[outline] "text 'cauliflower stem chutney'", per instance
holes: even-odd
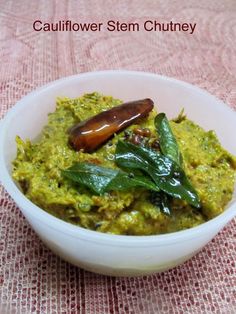
[[[33,143],[29,140],[24,141],[17,136],[17,156],[13,163],[13,178],[20,186],[24,194],[33,202],[48,212],[66,221],[88,229],[114,234],[129,235],[147,235],[169,233],[193,227],[205,222],[223,212],[225,207],[232,197],[235,180],[236,158],[222,148],[214,132],[204,130],[193,122],[187,119],[183,112],[174,120],[168,121],[164,113],[157,114],[153,108],[153,100],[145,99],[123,104],[120,100],[94,92],[75,99],[63,98],[58,99],[56,111],[48,115],[48,123],[43,129],[40,139]]]

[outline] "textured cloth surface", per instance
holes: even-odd
[[[236,0],[213,0],[113,1],[28,1],[0,0],[0,117],[22,97],[35,88],[60,77],[88,71],[111,69],[121,69],[142,70],[162,74],[189,82],[207,90],[231,106],[236,108]],[[149,313],[236,313],[236,221],[234,220],[199,253],[183,265],[163,273],[137,278],[115,278],[97,275],[75,267],[63,261],[44,246],[22,215],[14,202],[4,190],[0,187],[0,313]],[[105,22],[110,19],[141,22],[147,19],[156,19],[167,23],[171,20],[178,22],[196,22],[197,26],[193,35],[185,33],[137,32],[109,32],[105,31],[92,33],[60,32],[36,32],[32,30],[32,22],[38,19],[49,21],[63,20]]]

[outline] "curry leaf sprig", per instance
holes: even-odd
[[[200,208],[200,201],[195,190],[189,181],[182,167],[182,161],[183,159],[176,140],[173,134],[168,121],[163,112],[155,117],[155,124],[159,137],[161,153],[148,147],[138,146],[131,143],[119,140],[116,147],[115,158],[116,165],[122,169],[114,169],[102,167],[91,163],[83,162],[76,163],[71,167],[62,171],[62,174],[69,179],[80,184],[90,189],[97,194],[103,194],[106,192],[114,190],[126,190],[135,187],[142,187],[153,191],[159,200],[160,206],[164,212],[169,214],[170,210],[168,206],[168,195],[172,197],[184,200],[191,205],[197,208]]]

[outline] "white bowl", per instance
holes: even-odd
[[[61,96],[76,97],[88,92],[98,91],[106,95],[111,95],[126,101],[147,97],[152,98],[157,105],[158,111],[165,111],[169,118],[176,116],[184,106],[187,116],[208,130],[214,129],[224,147],[232,153],[236,155],[235,131],[236,127],[236,113],[220,101],[206,92],[189,84],[173,79],[149,73],[126,71],[103,71],[81,74],[64,78],[53,82],[34,91],[22,99],[12,108],[1,122],[0,131],[0,178],[5,188],[18,205],[32,227],[47,246],[53,251],[64,259],[74,264],[91,271],[103,274],[124,276],[133,275],[143,275],[166,270],[180,264],[191,257],[206,244],[234,217],[236,210],[236,200],[235,193],[233,199],[221,215],[199,226],[187,230],[164,235],[144,236],[122,236],[105,234],[84,229],[65,222],[49,214],[34,204],[22,194],[11,177],[11,163],[16,154],[16,145],[15,140],[16,134],[24,138],[34,139],[40,132],[42,128],[47,122],[47,114],[55,110],[55,98]]]

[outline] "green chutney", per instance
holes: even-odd
[[[19,185],[26,196],[34,203],[51,214],[70,223],[89,229],[113,234],[130,235],[147,235],[169,233],[193,227],[205,222],[223,212],[227,204],[231,200],[234,188],[235,178],[236,158],[222,148],[213,130],[206,132],[198,125],[182,116],[178,119],[169,122],[176,138],[183,157],[185,172],[198,194],[201,202],[201,209],[197,209],[180,200],[174,199],[171,203],[171,216],[166,215],[154,204],[150,200],[150,192],[142,188],[135,188],[125,191],[112,191],[103,195],[95,195],[90,190],[71,181],[62,176],[61,170],[70,167],[73,163],[85,161],[101,165],[105,167],[116,168],[114,161],[114,155],[117,141],[124,138],[127,133],[138,127],[148,128],[154,138],[158,136],[153,122],[157,112],[151,112],[147,118],[141,121],[137,125],[133,125],[116,135],[98,150],[91,154],[73,150],[68,144],[68,129],[77,123],[97,114],[120,104],[120,100],[94,92],[75,99],[61,98],[57,100],[56,111],[48,115],[48,123],[43,129],[39,139],[33,143],[29,140],[23,141],[20,137],[16,137],[17,147],[17,156],[13,163],[13,169],[12,176]]]

